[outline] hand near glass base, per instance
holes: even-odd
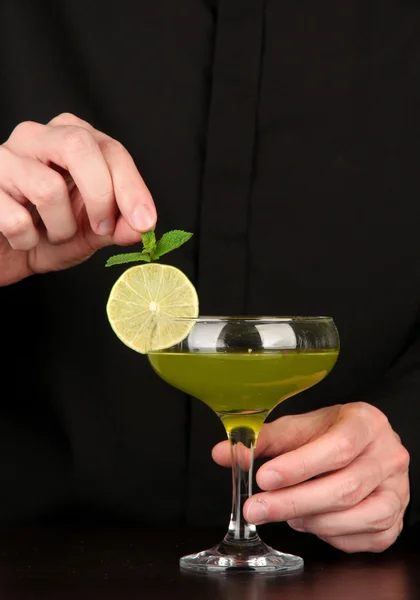
[[[409,480],[408,475],[409,455],[383,413],[374,406],[362,402],[323,408],[306,414],[283,417],[262,426],[256,449],[256,456],[271,457],[257,472],[257,483],[264,492],[256,494],[245,503],[244,514],[248,522],[255,524],[277,521],[287,521],[292,528],[314,534],[333,546],[346,552],[381,552],[393,544],[403,528],[403,517],[409,501]],[[228,442],[222,442],[213,448],[213,458],[220,465],[230,467],[230,455]]]

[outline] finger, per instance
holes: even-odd
[[[358,534],[332,537],[328,536],[319,538],[332,546],[347,553],[368,552],[378,553],[387,550],[397,539],[403,528],[403,516],[401,514],[395,523],[390,529],[376,533],[370,534]]]
[[[97,130],[90,124],[69,113],[63,113],[49,122],[55,126],[70,125],[83,127],[90,131],[98,143],[111,173],[116,201],[123,218],[118,220],[114,236],[115,236],[117,243],[124,243],[128,238],[131,242],[132,234],[127,227],[127,225],[140,233],[155,228],[157,217],[156,208],[152,197],[131,156],[124,146],[106,134]]]
[[[0,231],[7,240],[12,248],[16,250],[27,251],[35,247],[39,240],[39,234],[27,209],[20,204],[0,188]]]
[[[232,465],[230,448],[229,441],[225,439],[225,441],[220,442],[213,447],[212,452],[212,457],[215,462],[221,466],[226,467],[231,467]]]
[[[334,421],[337,412],[341,406],[336,406],[332,407],[328,407],[307,413],[282,417],[270,423],[263,424],[259,434],[255,454],[257,456],[275,456],[299,447],[305,444],[317,435],[320,435],[330,427]],[[228,441],[223,441],[214,446],[212,453],[213,459],[220,465],[226,467],[231,467],[231,456]]]
[[[45,164],[53,163],[65,169],[69,172],[85,202],[87,212],[92,229],[100,235],[109,235],[115,228],[116,207],[111,176],[108,167],[97,142],[91,132],[84,128],[71,126],[56,127],[46,126],[36,123],[21,123],[15,130],[7,142],[7,147],[20,156],[25,156],[37,159]]]
[[[346,510],[321,514],[288,521],[289,525],[294,529],[314,534],[320,537],[331,537],[369,533],[377,533],[392,528],[404,509],[405,503],[402,498],[408,492],[406,482],[402,481],[402,477],[393,478],[398,487],[393,487],[382,485],[375,490],[365,499],[357,505]]]
[[[67,185],[61,175],[38,161],[24,157],[18,157],[5,148],[0,148],[0,186],[13,197],[17,193],[18,198],[28,199],[36,208],[39,216],[44,223],[48,240],[53,243],[59,243],[71,238],[77,232],[77,225],[69,197]]]
[[[326,407],[306,413],[282,417],[270,423],[264,424],[259,435],[256,453],[259,456],[276,456],[294,450],[315,439],[327,431],[334,424],[341,409],[341,405],[337,405],[330,407]]]
[[[122,144],[102,133],[98,133],[97,137],[102,151],[112,176],[116,201],[123,219],[119,219],[115,233],[115,239],[124,238],[124,228],[126,223],[135,230],[139,232],[149,231],[155,227],[157,219],[156,208],[152,197],[131,156]]]
[[[272,490],[281,487],[294,485],[325,473],[341,469],[349,464],[367,448],[374,438],[374,428],[370,420],[362,417],[356,410],[337,413],[336,420],[328,430],[314,440],[296,449],[279,456],[264,464],[260,469],[257,475],[257,482],[262,490]],[[304,425],[310,426],[309,419]],[[391,443],[397,443],[394,438]]]
[[[284,521],[317,514],[343,510],[355,506],[370,494],[390,473],[384,472],[380,461],[364,456],[359,456],[352,464],[340,470],[320,478],[307,481],[298,485],[274,491],[263,492],[255,495],[245,503],[244,512],[246,519],[253,524],[276,521]]]

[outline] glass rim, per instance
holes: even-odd
[[[266,316],[262,315],[224,316],[200,315],[197,317],[167,317],[160,314],[158,316],[159,320],[165,320],[177,322],[213,323],[225,323],[232,322],[245,323],[249,322],[256,323],[284,323],[313,322],[317,323],[334,322],[333,317],[329,316]]]

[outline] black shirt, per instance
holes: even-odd
[[[8,0],[0,5],[0,135],[4,141],[18,122],[28,119],[45,123],[60,112],[72,112],[122,142],[131,153],[156,202],[159,215],[157,233],[177,227],[195,232],[194,239],[167,259],[179,267],[197,284],[202,314],[332,314],[340,332],[342,348],[337,366],[324,382],[277,407],[272,417],[360,399],[382,408],[411,453],[412,495],[410,521],[420,519],[420,449],[417,437],[420,390],[419,302],[420,298],[419,190],[420,128],[420,4],[409,0],[376,0],[280,2],[276,0],[119,0],[118,6],[82,0]],[[207,407],[164,384],[152,371],[144,357],[126,348],[111,331],[104,310],[111,286],[124,267],[103,268],[114,247],[99,252],[83,265],[58,273],[36,276],[0,290],[3,349],[0,424],[0,519],[4,522],[90,515],[167,523],[227,523],[230,506],[230,473],[212,463],[210,447],[225,436],[222,426]]]

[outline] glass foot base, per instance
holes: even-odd
[[[276,551],[264,543],[258,538],[257,540],[238,543],[224,541],[212,548],[198,553],[185,556],[180,559],[180,569],[204,573],[225,573],[244,572],[286,574],[296,573],[303,570],[304,561],[300,557]]]

